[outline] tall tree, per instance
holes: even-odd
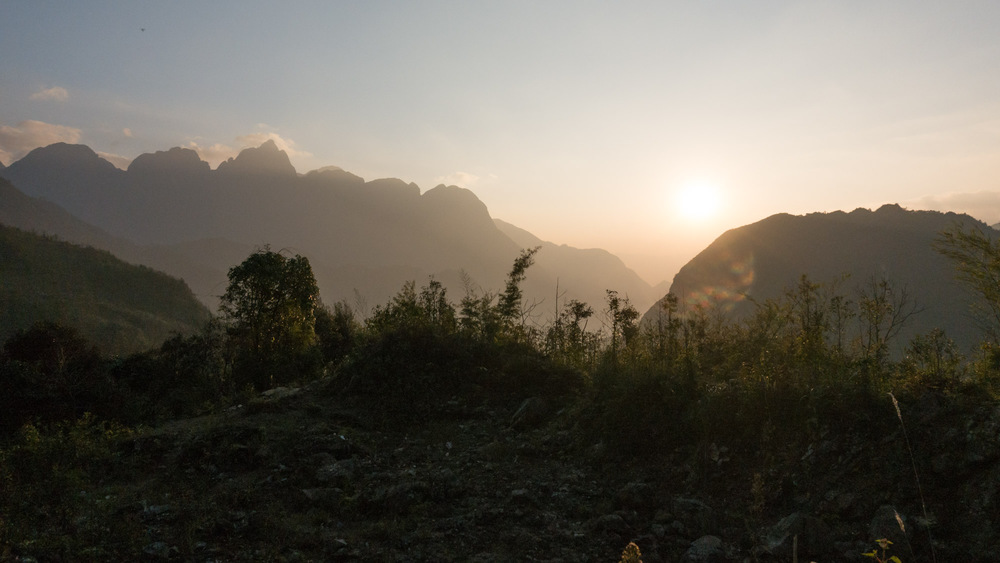
[[[221,300],[220,309],[240,347],[258,359],[269,359],[280,353],[296,353],[311,345],[315,338],[315,309],[319,302],[318,288],[308,259],[298,255],[287,257],[266,247],[251,254],[246,260],[228,271],[229,285]]]

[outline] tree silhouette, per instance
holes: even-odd
[[[303,352],[313,344],[315,339],[315,309],[319,303],[318,288],[308,259],[299,255],[289,258],[266,247],[253,253],[242,263],[229,270],[229,286],[221,299],[220,310],[229,325],[229,332],[244,360],[250,360],[257,364],[269,365],[279,359]],[[255,377],[256,383],[266,385],[268,381]]]

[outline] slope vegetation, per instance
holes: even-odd
[[[158,345],[173,333],[190,333],[200,329],[210,316],[208,310],[196,300],[182,281],[147,268],[124,263],[107,252],[83,247],[0,225],[0,340],[5,340],[17,331],[42,321],[49,321],[75,327],[89,340],[97,344],[106,353],[124,353],[140,351]]]

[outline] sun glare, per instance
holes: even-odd
[[[675,201],[676,211],[681,217],[694,221],[704,220],[713,216],[718,212],[721,202],[721,197],[719,189],[710,183],[702,182],[691,182],[681,186],[677,192]]]

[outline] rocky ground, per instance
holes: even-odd
[[[39,560],[332,561],[617,561],[628,542],[636,542],[645,561],[793,561],[793,550],[801,561],[862,561],[881,536],[895,541],[890,552],[905,561],[998,561],[1000,510],[1000,407],[986,406],[972,412],[952,412],[932,396],[919,406],[907,437],[901,430],[872,438],[838,431],[835,420],[800,444],[767,446],[767,459],[746,445],[713,443],[626,459],[608,455],[608,445],[584,438],[577,411],[536,400],[506,404],[457,398],[443,403],[430,419],[411,423],[378,415],[376,398],[342,399],[321,382],[299,389],[277,389],[225,412],[140,431],[118,444],[115,459],[76,492],[72,512],[45,512],[49,526],[32,539],[23,531],[10,531],[0,559]],[[922,503],[905,443],[911,440],[925,498]]]

